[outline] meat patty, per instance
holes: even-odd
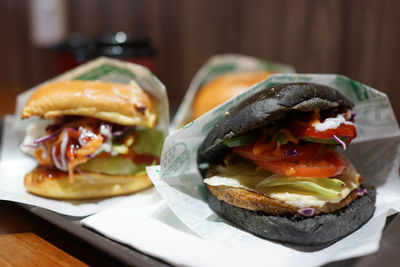
[[[207,186],[211,193],[217,197],[217,199],[225,202],[231,205],[250,210],[263,212],[274,215],[279,215],[296,214],[299,208],[278,200],[271,198],[260,192],[251,191],[241,188],[225,186],[213,186],[207,185]],[[357,198],[356,190],[352,190],[343,200],[337,203],[326,203],[324,206],[315,208],[315,215],[332,213],[348,205]]]

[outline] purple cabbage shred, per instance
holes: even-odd
[[[306,217],[310,217],[314,215],[315,213],[315,208],[301,208],[303,209],[299,209],[298,212],[300,214]]]
[[[353,122],[354,122],[354,117],[355,119],[356,115],[355,113],[351,113],[350,121]]]
[[[362,187],[358,188],[356,191],[356,193],[358,196],[362,196],[368,193],[368,190],[364,188],[360,188]]]
[[[133,127],[125,126],[124,127],[116,130],[117,131],[112,132],[112,135],[116,137],[121,136],[127,131],[133,129]]]
[[[345,151],[347,147],[345,142],[335,135],[333,135],[332,138],[342,146]]]
[[[21,146],[26,147],[36,149],[39,147],[39,144],[24,144]]]
[[[39,144],[51,139],[52,139],[58,136],[61,132],[60,130],[57,131],[52,133],[48,135],[38,138],[34,140],[34,144]]]

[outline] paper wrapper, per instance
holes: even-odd
[[[114,207],[85,218],[80,223],[95,230],[105,236],[119,242],[130,246],[148,255],[150,255],[176,266],[252,266],[248,264],[257,262],[259,267],[265,265],[265,259],[258,259],[258,263],[251,254],[215,242],[211,242],[200,238],[181,222],[168,207],[156,191],[149,190],[133,200],[120,203]],[[241,254],[240,258],[234,257]]]
[[[21,94],[17,98],[16,112],[14,116],[6,116],[3,121],[4,125],[2,135],[0,173],[0,199],[24,203],[48,209],[60,213],[72,216],[85,216],[97,212],[113,205],[123,200],[135,197],[134,195],[84,201],[65,201],[42,198],[28,193],[24,187],[23,182],[25,174],[32,170],[37,164],[36,160],[24,154],[20,149],[21,144],[28,124],[38,120],[38,118],[33,118],[26,120],[20,120],[21,111],[28,99],[35,89],[49,82],[71,80],[98,80],[121,83],[128,83],[133,80],[137,82],[140,86],[157,98],[158,119],[157,128],[163,130],[166,136],[168,132],[169,117],[167,97],[165,87],[147,68],[134,64],[107,58],[98,58],[41,84]]]
[[[207,240],[225,244],[254,256],[254,262],[258,262],[263,259],[273,266],[296,265],[300,261],[302,266],[310,266],[319,265],[329,262],[363,255],[374,252],[379,248],[379,243],[386,216],[400,211],[400,184],[398,171],[400,156],[398,152],[400,132],[392,109],[386,95],[372,88],[340,75],[286,74],[288,75],[274,75],[254,86],[249,90],[214,109],[168,137],[165,142],[162,155],[161,166],[147,168],[148,173],[160,194],[168,204],[170,208],[183,223],[197,234]],[[344,153],[364,177],[365,183],[377,185],[377,194],[376,209],[372,218],[357,231],[326,248],[312,252],[303,252],[292,247],[262,239],[240,230],[216,215],[209,207],[205,199],[205,189],[196,165],[196,158],[198,147],[211,129],[222,117],[242,100],[255,93],[265,88],[279,84],[293,82],[310,82],[328,85],[335,88],[352,100],[355,104],[353,111],[357,114],[356,121],[358,136]],[[232,257],[240,258],[242,254],[237,254]]]
[[[199,89],[208,82],[219,75],[226,74],[231,72],[246,71],[262,71],[262,70],[280,73],[294,73],[295,71],[293,67],[284,64],[269,62],[252,57],[236,54],[223,54],[221,55],[216,55],[210,58],[198,71],[191,82],[182,102],[179,107],[175,116],[171,124],[171,131],[177,130],[192,120],[192,104]]]

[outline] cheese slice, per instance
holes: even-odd
[[[294,185],[265,186],[271,179],[288,178],[299,181],[308,181],[308,182],[317,180],[319,178],[295,177],[291,177],[274,174],[267,176],[255,173],[251,174],[241,175],[233,174],[226,171],[222,171],[217,175],[204,179],[205,183],[212,186],[227,186],[241,188],[264,193],[269,197],[286,203],[299,208],[314,207],[321,207],[328,203],[337,203],[344,199],[351,191],[359,187],[359,175],[352,164],[347,169],[343,174],[331,178],[337,179],[343,182],[342,187],[338,190],[336,195],[329,194],[329,196],[306,190],[302,187],[297,187]]]

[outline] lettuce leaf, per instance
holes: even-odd
[[[342,189],[346,185],[343,181],[333,178],[299,177],[284,176],[282,175],[274,174],[247,161],[237,161],[225,166],[217,166],[218,173],[218,180],[212,181],[210,179],[210,183],[224,183],[229,182],[237,187],[239,184],[243,187],[258,191],[266,192],[271,191],[275,192],[296,191],[306,192],[306,194],[319,195],[329,199],[335,198],[340,194]]]
[[[137,173],[145,171],[145,165],[143,164],[138,165],[134,164],[130,158],[116,157],[109,157],[95,158],[91,159],[85,163],[78,165],[78,169],[79,168],[84,171],[98,172],[111,175],[128,175]]]
[[[291,188],[310,192],[315,193],[328,198],[336,198],[341,191],[343,186],[346,185],[341,180],[332,178],[328,178],[296,177],[291,177],[274,175],[270,177],[257,184],[255,188],[269,188],[274,187],[283,186]]]
[[[141,154],[149,154],[158,157],[162,156],[161,155],[162,149],[164,141],[164,134],[162,131],[155,129],[138,129],[135,131],[137,135],[137,139],[133,145],[133,149],[136,153]]]
[[[86,171],[98,172],[111,175],[124,175],[137,174],[145,171],[145,164],[135,164],[129,157],[113,156],[108,157],[94,158],[87,161],[86,163],[78,165],[81,170]],[[131,148],[138,154],[145,154],[160,157],[164,139],[164,134],[162,131],[155,129],[136,129],[135,132],[137,136],[137,139]],[[112,151],[118,154],[126,154],[130,151],[128,147],[115,141],[112,145]]]

